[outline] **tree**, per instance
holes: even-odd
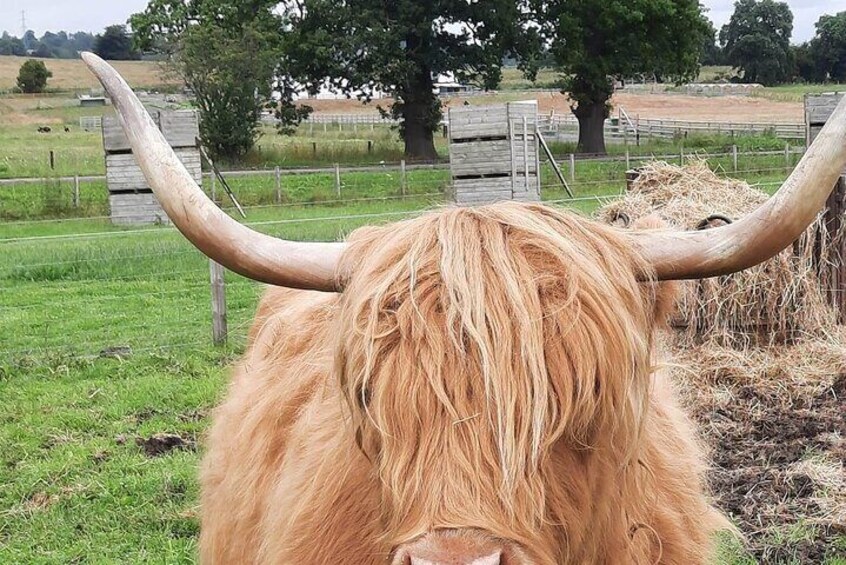
[[[717,66],[723,64],[723,54],[721,49],[717,43],[717,30],[708,19],[708,31],[703,41],[701,59],[701,64],[707,66]]]
[[[309,109],[295,107],[292,101],[293,89],[290,79],[277,77],[277,71],[286,35],[286,18],[275,11],[276,0],[152,0],[145,11],[130,17],[131,26],[142,49],[155,49],[169,54],[171,68],[182,77],[195,96],[200,118],[201,139],[215,156],[230,159],[241,157],[252,148],[258,135],[262,110],[269,104],[274,86],[280,98],[277,114],[281,121],[283,130],[300,121]]]
[[[794,64],[794,68],[792,80],[798,80],[810,83],[817,83],[824,82],[826,78],[826,72],[814,52],[812,43],[807,42],[799,45],[791,45],[791,57]]]
[[[823,15],[816,24],[816,34],[810,43],[810,54],[818,65],[817,80],[822,81],[828,79],[838,82],[846,82],[846,12],[841,12],[835,15]]]
[[[0,55],[5,55],[22,56],[26,54],[26,49],[22,40],[18,38],[9,35],[8,32],[3,32],[2,36],[0,36]]]
[[[793,16],[787,3],[770,0],[738,0],[735,4],[735,10],[729,22],[721,30],[720,39],[723,46],[728,64],[741,71],[745,83],[759,83],[770,86],[784,82],[790,78],[794,66],[791,56],[790,43],[793,27]]]
[[[110,60],[134,60],[139,59],[139,54],[135,51],[132,40],[128,35],[125,26],[121,25],[113,25],[107,27],[102,35],[97,35],[94,45],[94,52],[103,59]]]
[[[40,93],[44,91],[46,87],[48,78],[53,75],[46,67],[43,61],[31,59],[23,63],[20,69],[17,79],[17,85],[23,93]]]
[[[572,110],[579,122],[579,152],[605,153],[604,122],[610,111],[610,102],[614,89],[614,80],[648,72],[677,83],[695,79],[699,71],[701,50],[709,31],[709,23],[702,13],[698,0],[607,0],[599,3],[594,0],[533,0],[535,14],[545,40],[551,47],[558,68],[564,75],[564,93],[569,94]]]
[[[377,0],[304,0],[292,4],[294,38],[290,43],[287,61],[313,92],[328,83],[333,88],[368,101],[378,92],[393,94],[389,112],[400,121],[400,134],[405,144],[405,154],[412,159],[432,160],[437,157],[433,135],[442,117],[442,105],[434,90],[434,82],[440,75],[453,75],[457,81],[470,82],[485,88],[493,88],[500,82],[503,57],[509,53],[530,51],[521,47],[530,44],[532,35],[525,30],[522,20],[527,19],[523,1],[499,0],[472,2],[465,0],[399,0],[392,2]],[[531,68],[532,62],[523,62],[524,68]]]

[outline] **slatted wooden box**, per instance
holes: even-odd
[[[452,182],[453,200],[460,205],[481,205],[503,200],[540,201],[539,156],[537,133],[538,111],[536,100],[480,107],[466,106],[449,109],[449,142]]]
[[[841,323],[846,324],[846,170],[826,203],[825,219],[827,235],[831,241],[821,242],[817,246],[820,250],[829,247],[829,255],[825,261],[819,260],[820,279],[832,305],[839,313]],[[808,147],[814,141],[843,98],[844,93],[810,94],[805,96],[805,117]]]
[[[110,216],[112,223],[119,225],[139,225],[171,223],[156,199],[135,159],[128,141],[116,117],[104,117],[102,123],[103,142],[105,151],[107,184],[109,192]],[[199,135],[199,128],[197,112],[190,110],[169,112],[150,112],[153,118],[176,153],[198,184],[202,183],[201,159],[196,140]]]

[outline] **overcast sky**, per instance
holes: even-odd
[[[125,22],[130,14],[143,10],[148,0],[0,0],[0,32],[5,30],[17,36],[21,36],[21,12],[25,10],[27,27],[34,30],[39,37],[46,31],[81,31],[100,32],[108,25]],[[814,34],[814,25],[822,13],[832,14],[846,10],[846,0],[787,0],[794,14],[794,27],[793,42],[799,43],[809,40]],[[734,0],[701,0],[710,10],[708,14],[718,29],[727,22],[733,11]]]

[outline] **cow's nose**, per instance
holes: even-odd
[[[478,557],[470,559],[457,556],[444,556],[435,560],[414,555],[409,555],[409,561],[410,565],[501,565],[501,550],[482,557]]]

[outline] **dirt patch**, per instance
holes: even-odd
[[[181,436],[173,434],[156,434],[148,438],[136,438],[136,443],[143,451],[147,457],[158,457],[164,455],[176,450],[192,451],[196,449],[196,441],[192,438],[184,438]]]
[[[842,463],[846,458],[846,444],[841,435],[846,429],[846,372],[844,368],[823,380],[817,374],[804,383],[774,369],[791,355],[791,348],[772,353],[771,364],[754,365],[761,359],[750,359],[748,366],[741,368],[719,367],[682,377],[690,394],[690,408],[712,450],[711,488],[717,504],[738,526],[746,538],[747,548],[761,563],[820,563],[836,554],[838,537],[846,535],[846,483]],[[695,359],[706,357],[701,349],[688,351],[684,363],[690,367]],[[801,363],[786,370],[803,370]]]
[[[614,94],[612,101],[615,111],[622,107],[631,118],[670,119],[689,121],[710,121],[724,123],[740,122],[789,123],[804,123],[804,112],[802,103],[790,102],[778,102],[762,98],[738,96],[720,97],[706,97],[652,93],[621,93]],[[444,103],[446,107],[463,105],[465,101],[472,105],[485,105],[520,100],[537,100],[540,112],[548,114],[554,110],[558,114],[570,114],[569,99],[560,93],[541,91],[521,92],[505,92],[487,95],[451,98]],[[378,114],[377,105],[389,107],[391,100],[378,100],[366,105],[359,100],[304,100],[300,102],[314,108],[316,113],[363,113]]]

